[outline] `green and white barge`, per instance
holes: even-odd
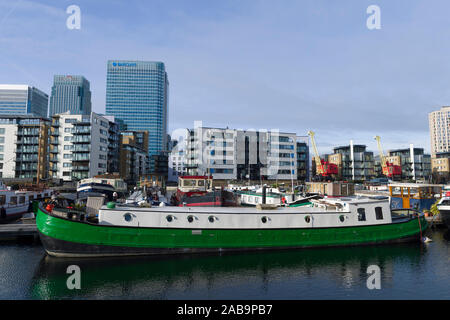
[[[312,200],[313,206],[309,207],[214,207],[155,207],[147,208],[120,206],[102,206],[98,213],[98,219],[85,218],[84,215],[69,209],[60,209],[46,210],[43,206],[39,206],[36,221],[43,245],[49,255],[64,257],[112,256],[125,255],[174,254],[187,253],[274,249],[293,249],[317,247],[364,245],[371,245],[410,241],[419,241],[428,225],[422,213],[411,210],[391,210],[387,199],[374,199],[350,197],[318,200]]]

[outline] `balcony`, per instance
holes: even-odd
[[[90,150],[90,145],[82,144],[78,144],[77,146],[76,144],[72,150],[73,153],[88,152],[89,154]]]
[[[72,142],[73,144],[90,143],[91,141],[90,136],[74,136]]]
[[[73,166],[72,169],[72,171],[89,171],[89,166]]]

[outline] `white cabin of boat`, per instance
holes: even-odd
[[[281,207],[270,210],[263,210],[253,207],[220,207],[216,208],[198,207],[161,207],[141,208],[122,206],[111,208],[104,206],[99,210],[99,224],[104,225],[163,228],[210,229],[231,229],[286,228],[309,228],[342,227],[372,225],[392,223],[391,211],[388,199],[354,198],[337,198],[321,200],[312,200],[313,207]]]
[[[178,179],[178,190],[185,193],[190,192],[206,192],[211,189],[212,189],[213,183],[213,177],[211,176],[180,176]]]

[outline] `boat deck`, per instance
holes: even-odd
[[[109,209],[105,206],[102,207],[101,210],[110,210],[131,211],[129,210],[138,211],[158,212],[195,213],[202,213],[209,214],[213,211],[218,214],[222,213],[225,214],[234,214],[238,213],[247,214],[276,213],[308,213],[306,212],[317,213],[326,211],[322,208],[314,207],[278,207],[274,209],[259,209],[255,207],[244,207],[246,206],[238,207],[180,207],[176,206],[156,207],[152,207],[148,208],[144,207],[138,207],[122,206],[118,205],[113,209]],[[327,210],[331,212],[336,210]]]

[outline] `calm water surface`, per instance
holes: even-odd
[[[432,243],[360,247],[231,254],[223,255],[131,258],[71,259],[51,258],[46,256],[41,245],[0,243],[0,299],[450,299],[450,233],[445,229],[438,229],[427,234],[433,239]],[[81,290],[70,290],[66,288],[67,266],[77,264],[81,269]],[[367,266],[376,264],[381,268],[381,290],[367,290]]]

